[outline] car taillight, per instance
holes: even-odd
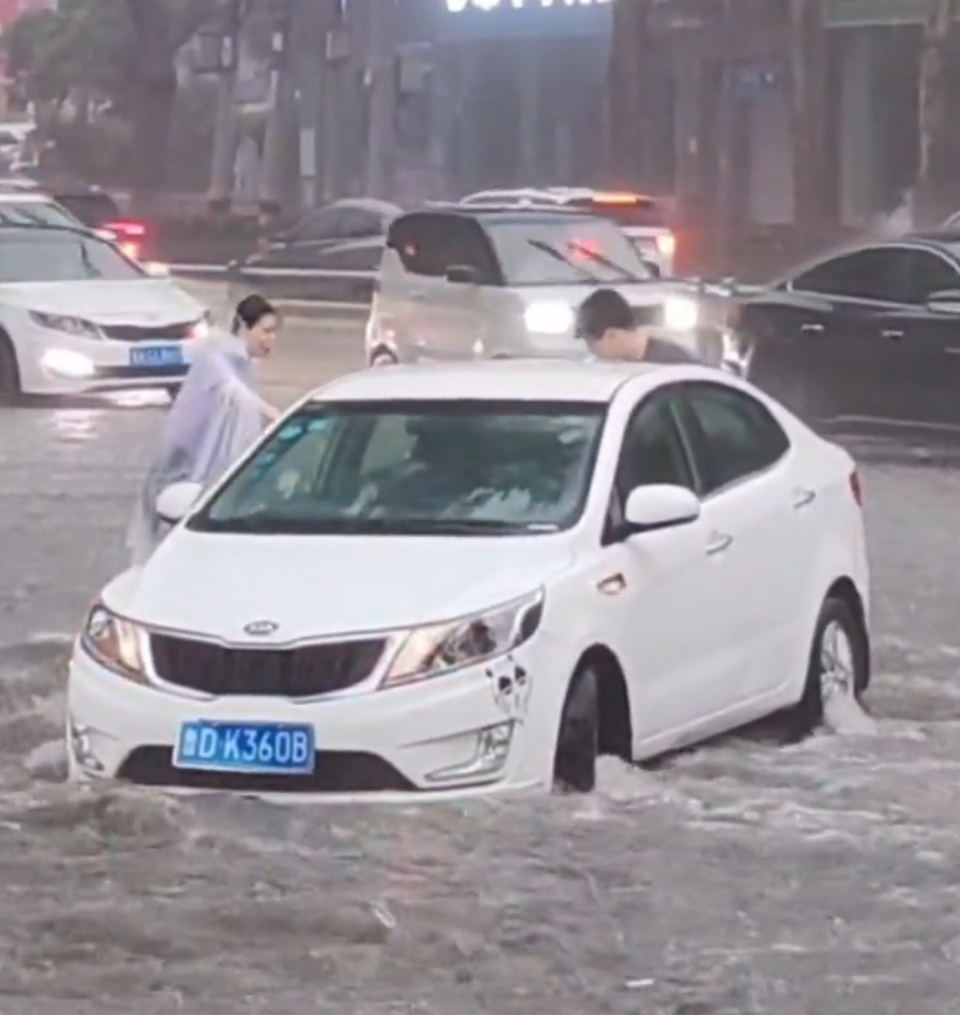
[[[141,244],[134,242],[124,241],[119,244],[120,251],[129,258],[133,260],[139,260],[141,255]]]
[[[849,482],[851,493],[858,506],[862,508],[863,504],[863,494],[861,481],[858,473],[855,469],[850,475]]]
[[[659,253],[665,257],[673,257],[676,251],[676,236],[672,233],[663,233],[656,236],[656,243]]]
[[[128,220],[115,220],[104,223],[102,227],[120,237],[129,239],[145,237],[147,231],[144,223],[138,221]]]

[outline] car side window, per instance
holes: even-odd
[[[475,269],[481,284],[497,284],[499,270],[489,243],[480,226],[468,217],[452,215],[416,215],[400,221],[391,228],[388,243],[397,253],[409,273],[417,275],[442,278],[451,266],[465,266]]]
[[[960,272],[944,257],[930,251],[916,249],[910,252],[909,263],[909,285],[908,302],[917,305],[924,305],[934,293],[960,289]]]
[[[617,492],[622,501],[638,486],[661,484],[679,485],[690,489],[694,488],[692,470],[674,412],[672,399],[664,394],[646,400],[635,411],[626,428],[616,479]]]
[[[685,394],[684,426],[689,435],[702,495],[707,495],[730,484],[757,474],[771,467],[785,455],[790,445],[786,433],[767,408],[759,401],[745,392],[715,384],[690,385]]]
[[[908,294],[908,249],[896,247],[877,247],[846,254],[829,259],[795,277],[792,283],[793,290],[832,296],[890,302],[906,302]]]

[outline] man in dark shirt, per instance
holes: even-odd
[[[697,356],[678,344],[657,338],[636,328],[633,308],[620,293],[611,289],[598,289],[585,299],[577,313],[576,336],[586,341],[592,355],[598,359],[627,360],[666,364],[695,363],[702,362]]]

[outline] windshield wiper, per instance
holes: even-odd
[[[574,240],[570,244],[584,255],[611,270],[617,272],[622,275],[625,281],[638,282],[647,280],[641,278],[633,272],[604,255]]]
[[[601,281],[596,275],[566,256],[560,251],[544,241],[536,239],[527,238],[527,243],[536,249],[541,251],[547,254],[556,260],[579,272],[591,282],[598,283]]]
[[[487,519],[398,519],[361,517],[345,518],[341,517],[315,518],[277,514],[262,513],[225,519],[199,518],[192,527],[202,531],[252,534],[301,535],[499,535],[552,532],[558,530],[556,525],[543,523],[517,523]]]

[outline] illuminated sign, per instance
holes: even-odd
[[[446,0],[446,10],[451,13],[460,13],[468,10],[491,11],[502,9],[522,10],[559,8],[590,7],[610,4],[613,0]]]

